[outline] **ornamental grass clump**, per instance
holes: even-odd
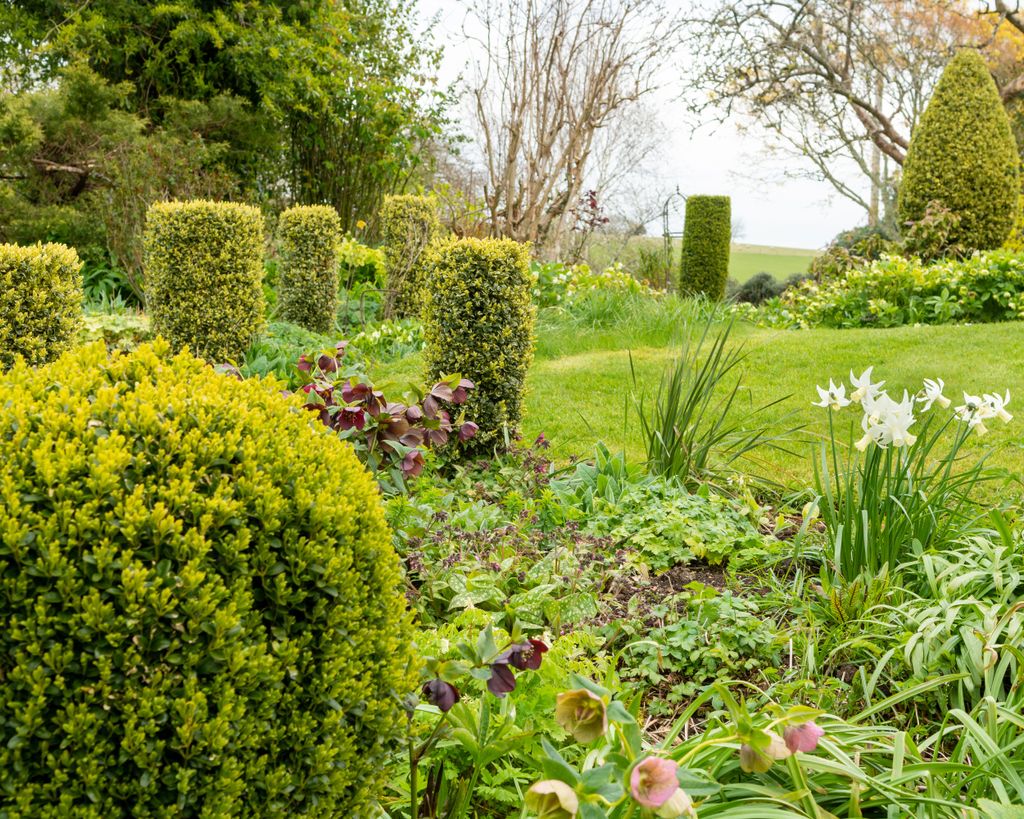
[[[846,384],[830,381],[828,387],[818,387],[819,401],[813,404],[829,412],[829,437],[814,464],[818,507],[833,549],[837,574],[850,581],[865,571],[873,575],[888,567],[891,571],[922,550],[944,548],[971,531],[980,515],[970,500],[978,484],[994,477],[981,460],[966,467],[959,452],[970,435],[986,435],[986,421],[997,419],[1007,424],[1012,418],[1007,409],[1010,393],[963,394],[963,403],[955,408],[945,395],[943,379],[925,379],[921,390],[912,396],[905,389],[900,400],[892,399],[883,388],[885,381],[872,381],[872,366],[858,376],[850,372],[851,394],[847,396]],[[858,403],[861,409],[860,436],[853,445],[854,456],[842,458],[834,421],[835,414]],[[932,412],[935,405],[947,413]]]
[[[186,348],[210,362],[239,361],[265,325],[265,301],[262,287],[263,269],[263,218],[258,208],[242,204],[197,200],[185,202],[162,202],[152,205],[148,211],[145,238],[147,305],[154,331],[168,340],[177,349]]]
[[[309,817],[368,815],[381,783],[385,764],[405,721],[400,700],[415,687],[400,571],[375,484],[350,448],[267,382],[228,378],[185,352],[173,357],[163,340],[109,358],[102,344],[90,345],[36,371],[20,363],[0,379],[0,623],[0,817]]]
[[[21,357],[30,364],[38,365],[54,359],[70,347],[82,322],[82,291],[81,262],[75,250],[60,244],[39,244],[31,246],[0,244],[0,371],[11,367],[16,357]]]

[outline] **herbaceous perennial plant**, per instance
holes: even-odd
[[[960,451],[970,434],[985,435],[990,419],[1010,422],[1010,394],[963,395],[963,404],[956,406],[944,395],[945,383],[940,379],[925,379],[921,390],[912,396],[905,389],[900,400],[893,399],[884,388],[885,381],[872,381],[872,366],[858,377],[851,371],[849,396],[846,385],[830,380],[828,387],[817,387],[819,400],[813,404],[829,411],[829,437],[815,462],[816,502],[834,550],[834,563],[840,576],[851,579],[866,571],[874,575],[885,567],[894,568],[927,548],[939,549],[973,527],[975,520],[970,495],[979,483],[995,477],[985,466],[984,458],[965,466]],[[861,407],[860,435],[848,460],[841,457],[835,429],[835,415],[854,404]]]

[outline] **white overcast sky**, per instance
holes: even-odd
[[[827,183],[803,179],[781,179],[779,173],[769,175],[774,181],[765,182],[757,172],[766,162],[761,140],[753,133],[741,133],[740,126],[750,123],[728,122],[713,129],[702,128],[694,132],[684,118],[683,103],[676,99],[682,89],[666,87],[656,102],[669,136],[659,157],[655,158],[648,174],[653,185],[670,193],[677,185],[684,194],[701,193],[731,195],[734,218],[743,224],[743,234],[737,241],[796,248],[815,248],[823,246],[838,232],[864,222],[863,210],[834,193]],[[445,59],[441,75],[443,81],[450,82],[460,76],[471,56],[461,34],[465,13],[458,0],[419,0],[420,15],[425,19],[437,15],[437,38],[445,47]],[[650,226],[650,232],[661,233],[660,223]],[[788,160],[789,167],[799,170],[798,160]]]

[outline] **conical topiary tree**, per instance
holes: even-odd
[[[902,223],[915,222],[923,217],[930,203],[938,202],[961,219],[948,238],[949,245],[959,245],[968,250],[998,248],[1007,237],[1013,225],[1019,187],[1019,157],[1009,121],[995,84],[981,55],[973,50],[962,50],[955,55],[944,71],[929,103],[914,131],[903,168],[903,176],[898,198],[898,213]]]

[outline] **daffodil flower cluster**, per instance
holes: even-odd
[[[872,381],[873,367],[867,367],[859,377],[851,370],[849,379],[852,390],[848,397],[846,385],[830,379],[828,387],[817,386],[819,400],[812,404],[836,412],[854,404],[859,404],[863,411],[862,424],[863,436],[854,444],[858,450],[865,451],[872,443],[883,448],[891,446],[897,448],[913,446],[918,437],[909,430],[917,422],[916,412],[929,412],[935,404],[944,409],[949,408],[953,402],[943,394],[946,385],[942,379],[924,379],[922,389],[912,396],[904,389],[901,400],[897,401],[890,397],[884,387],[885,381]],[[956,418],[967,425],[970,430],[982,435],[988,432],[984,422],[994,417],[1007,424],[1013,418],[1006,408],[1010,402],[1010,392],[1002,393],[985,393],[979,396],[964,392],[964,403],[954,409]]]

